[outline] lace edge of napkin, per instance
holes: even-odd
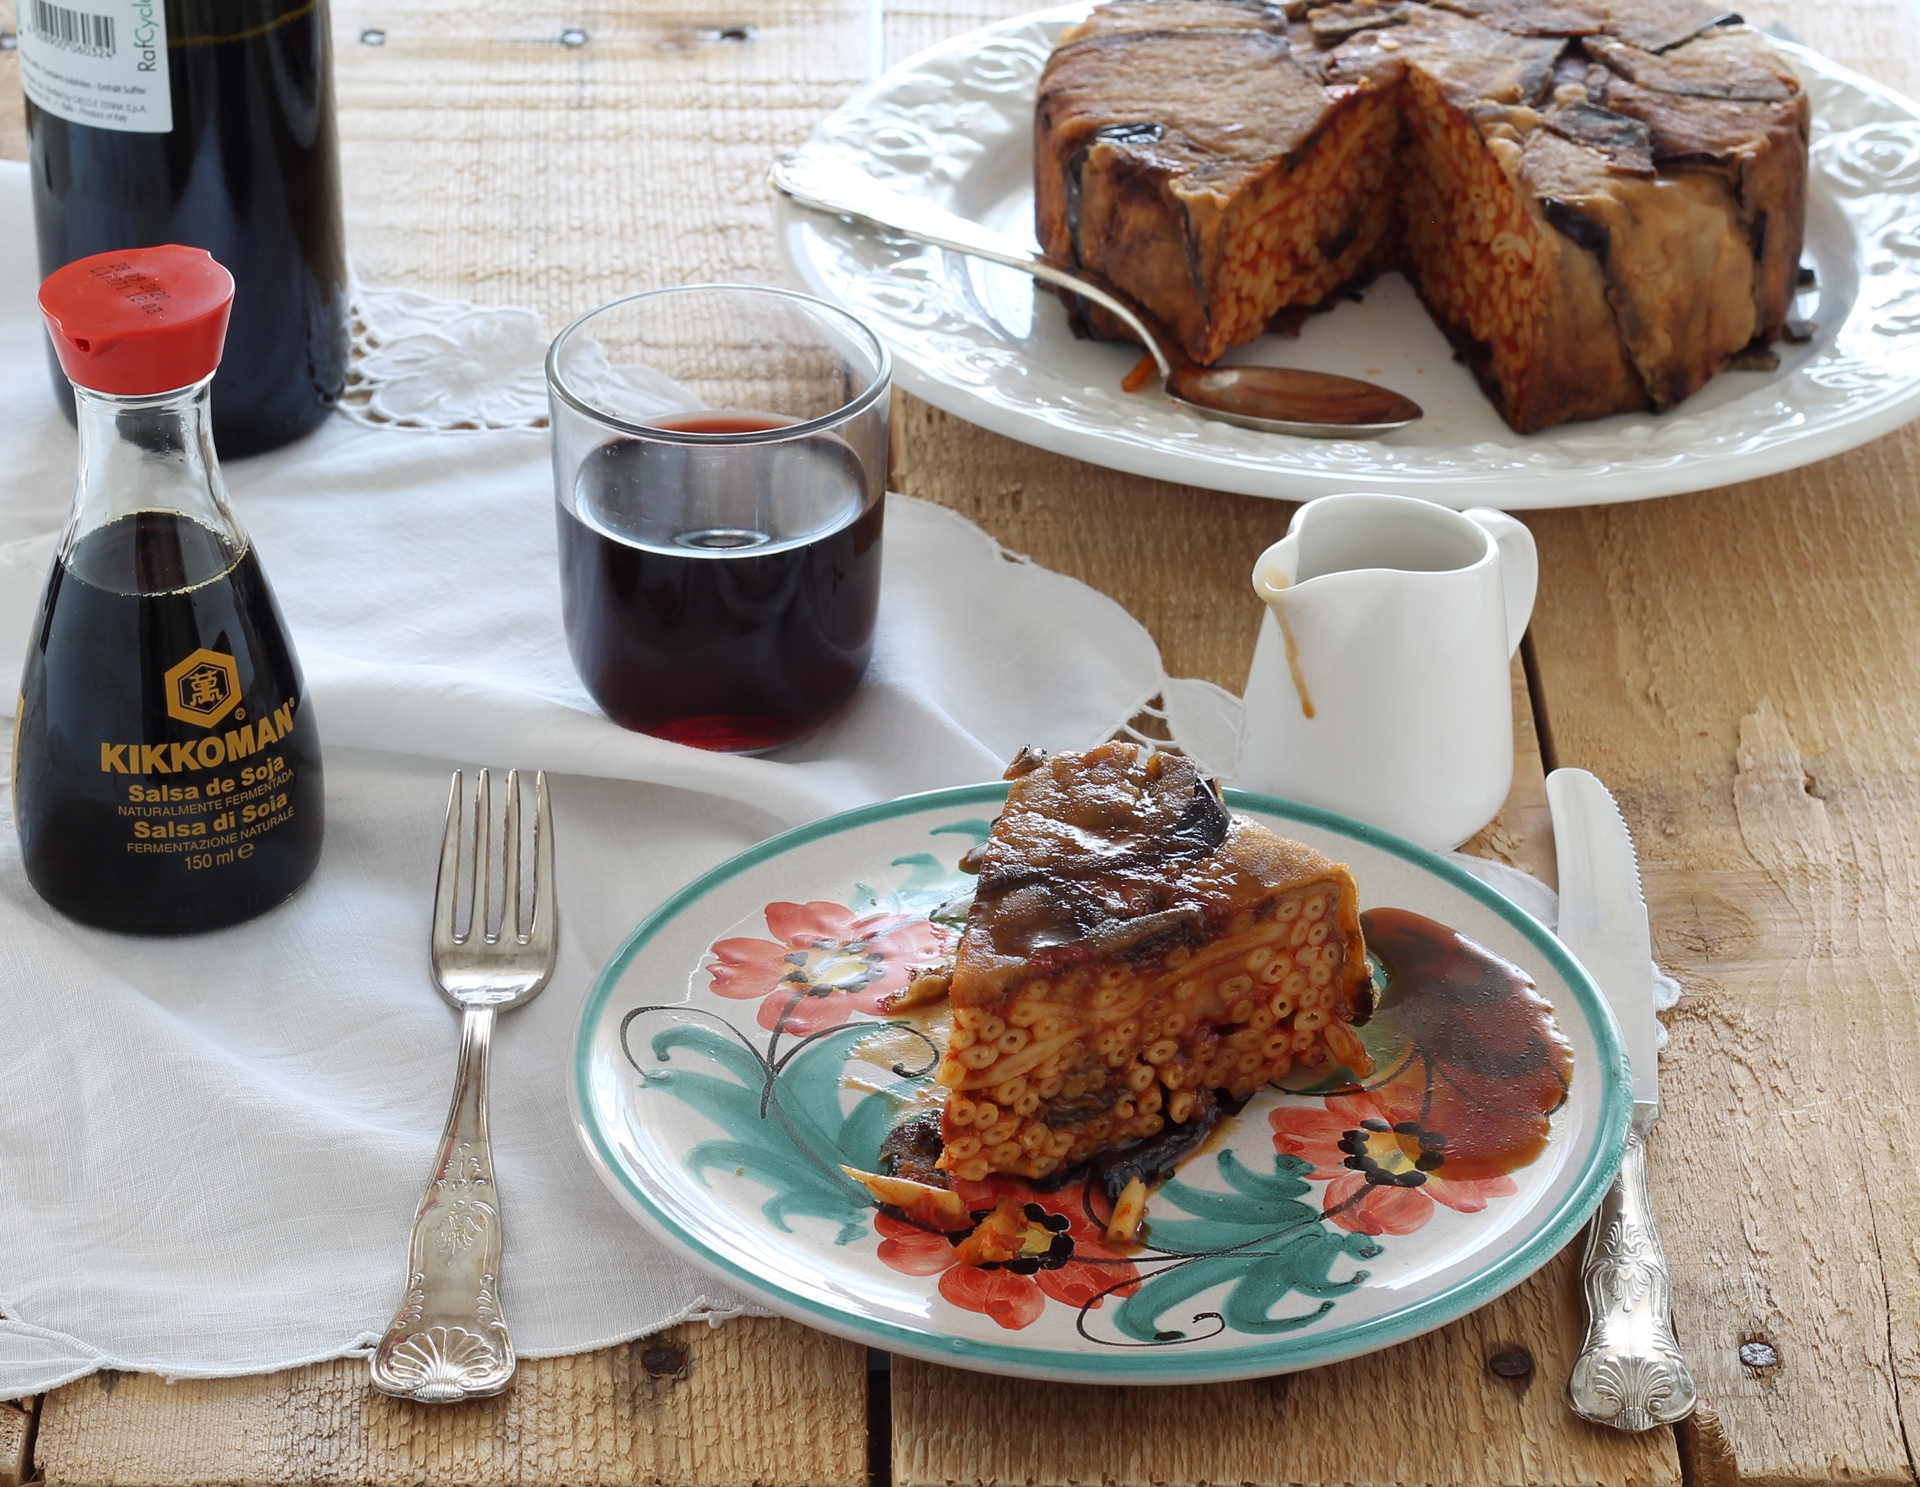
[[[0,1312],[0,1403],[30,1397],[113,1366],[112,1361],[90,1345],[73,1336],[24,1322],[9,1312]]]
[[[702,1295],[675,1316],[657,1326],[640,1331],[629,1331],[613,1334],[579,1347],[549,1350],[521,1350],[520,1357],[534,1359],[571,1355],[616,1346],[649,1337],[674,1326],[704,1321],[713,1331],[732,1319],[743,1317],[773,1317],[778,1313],[744,1298],[731,1295],[725,1302]]]
[[[366,427],[431,431],[543,431],[549,426],[544,367],[549,338],[542,316],[527,308],[484,306],[466,300],[442,298],[411,289],[369,286],[353,276],[350,292],[351,357],[348,376],[338,407],[343,416]]]

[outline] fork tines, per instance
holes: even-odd
[[[490,769],[480,769],[474,801],[471,869],[468,875],[471,893],[464,899],[466,930],[461,932],[460,851],[463,832],[463,772],[456,770],[452,777],[434,911],[434,947],[467,945],[476,933],[489,946],[508,936],[520,945],[551,939],[552,829],[548,786],[544,769],[536,772],[533,865],[530,903],[521,903],[521,794],[518,768],[507,774],[504,837],[500,850],[502,889],[498,919],[492,914]]]

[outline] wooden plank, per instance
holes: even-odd
[[[865,1356],[859,1347],[785,1321],[745,1318],[716,1329],[693,1323],[638,1343],[569,1358],[523,1362],[514,1389],[497,1399],[452,1406],[416,1405],[371,1393],[364,1360],[340,1360],[259,1378],[166,1383],[150,1375],[103,1374],[53,1392],[44,1406],[35,1455],[49,1487],[193,1487],[296,1482],[313,1487],[430,1487],[434,1484],[563,1482],[581,1487],[866,1487]]]
[[[1652,1145],[1654,1191],[1675,1267],[1677,1327],[1742,1479],[1771,1483],[1837,1477],[1869,1482],[1909,1481],[1920,1381],[1920,1261],[1912,1221],[1920,1195],[1910,1163],[1883,1160],[1920,1121],[1920,992],[1914,977],[1914,904],[1920,901],[1920,783],[1914,724],[1920,716],[1920,541],[1920,429],[1911,428],[1866,449],[1785,477],[1645,506],[1534,517],[1543,555],[1543,606],[1535,621],[1543,685],[1562,762],[1589,766],[1615,787],[1640,845],[1659,955],[1684,982],[1664,1084],[1668,1112]],[[1738,1349],[1764,1342],[1777,1364],[1748,1367]]]
[[[366,281],[537,309],[552,327],[620,295],[671,284],[712,280],[778,282],[764,175],[768,162],[866,79],[870,50],[867,0],[755,0],[754,5],[676,3],[670,0],[607,7],[541,0],[525,6],[433,0],[340,0],[335,6],[342,154],[351,254]],[[568,49],[557,38],[573,24],[588,32],[586,45]],[[368,47],[356,38],[376,26],[385,44]]]
[[[38,1401],[28,1400],[0,1402],[0,1487],[19,1487],[33,1477],[33,1431]]]
[[[1695,1483],[1912,1482],[1920,1384],[1920,1264],[1911,1221],[1920,1193],[1908,1164],[1881,1162],[1865,1131],[1886,1132],[1895,1147],[1920,1115],[1911,1072],[1920,1065],[1920,992],[1911,969],[1920,869],[1912,824],[1920,798],[1914,720],[1920,714],[1919,587],[1920,429],[1911,427],[1860,451],[1773,479],[1648,505],[1530,517],[1542,550],[1542,603],[1534,622],[1540,680],[1561,763],[1589,766],[1615,786],[1640,846],[1659,958],[1684,982],[1663,1079],[1667,1113],[1651,1147],[1655,1194],[1675,1269],[1675,1322],[1709,1407],[1682,1440]],[[1843,5],[1767,4],[1742,8],[1754,21],[1782,23],[1819,50],[1910,95],[1920,92],[1920,41],[1906,0],[1861,0]]]
[[[1157,1487],[1164,1483],[1242,1483],[1267,1487],[1388,1487],[1392,1484],[1636,1484],[1678,1484],[1680,1476],[1669,1431],[1632,1436],[1585,1425],[1565,1407],[1564,1386],[1583,1323],[1571,1250],[1513,1292],[1459,1322],[1391,1351],[1310,1372],[1235,1384],[1152,1389],[1036,1385],[897,1359],[894,1366],[895,1479],[900,1487],[995,1487],[1100,1484],[1104,1487]],[[1489,1358],[1522,1350],[1532,1357],[1532,1372],[1512,1382],[1490,1372]]]

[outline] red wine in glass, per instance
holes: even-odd
[[[621,726],[697,747],[730,752],[760,752],[797,739],[825,722],[851,695],[870,658],[879,593],[883,511],[879,481],[843,439],[824,434],[759,443],[683,443],[619,437],[594,448],[575,475],[571,501],[557,502],[564,621],[573,663],[593,698]],[[777,415],[727,410],[656,420],[664,431],[698,434],[744,434],[781,429],[795,422]]]

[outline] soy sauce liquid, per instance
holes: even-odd
[[[51,574],[22,682],[14,787],[25,866],[34,888],[60,911],[98,927],[149,934],[187,933],[237,923],[283,900],[312,874],[323,836],[323,788],[316,727],[280,615],[251,548],[235,553],[219,533],[175,512],[139,512],[86,534]]]
[[[831,717],[853,692],[870,659],[879,594],[883,506],[876,480],[848,444],[830,434],[765,444],[719,447],[617,439],[592,452],[576,474],[572,502],[557,503],[565,628],[572,659],[589,692],[613,720],[628,728],[715,751],[758,752],[798,739]],[[662,420],[660,426],[693,434],[775,430],[791,421],[756,413],[715,412]]]

